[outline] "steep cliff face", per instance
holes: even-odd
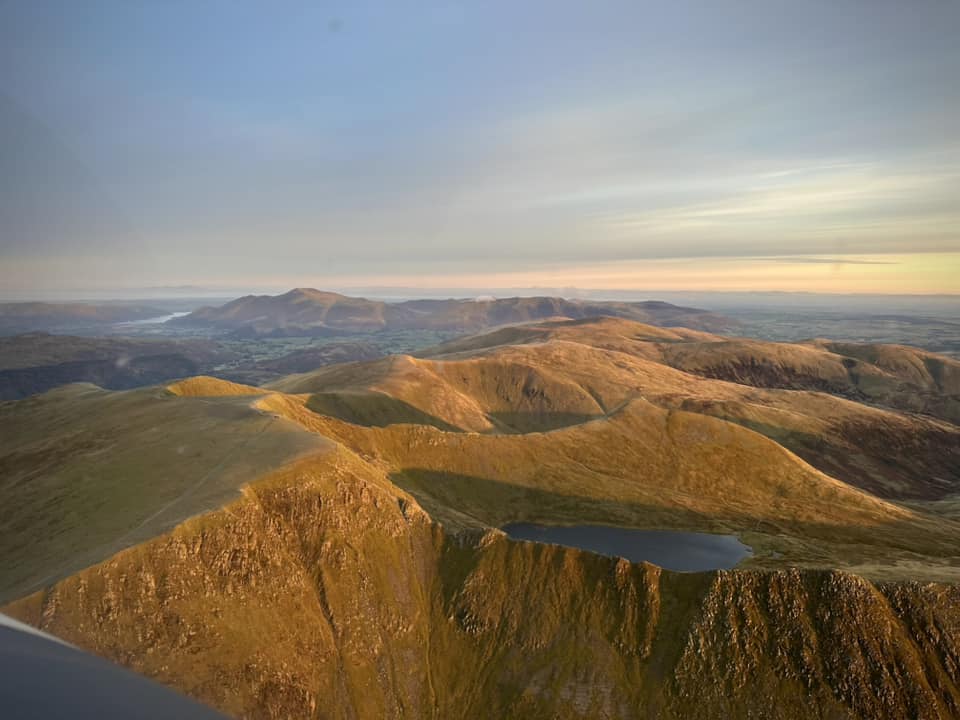
[[[241,499],[7,607],[4,611],[173,686],[238,717],[393,718],[585,717],[944,718],[960,716],[960,590],[955,586],[902,583],[878,586],[852,575],[826,571],[737,571],[684,575],[559,547],[513,542],[495,530],[448,535],[377,467],[340,446],[337,451],[293,465],[248,488]]]

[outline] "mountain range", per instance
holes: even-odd
[[[617,316],[539,321],[462,338],[416,353],[322,367],[254,387],[203,376],[119,393],[79,384],[0,406],[0,558],[1,611],[163,682],[236,717],[813,718],[948,718],[960,716],[960,424],[960,362],[913,348],[816,340],[791,344],[730,337],[690,328],[664,328]],[[736,535],[753,553],[735,569],[683,574],[569,547],[512,540],[500,529],[514,521],[566,526],[584,524]]]
[[[307,288],[299,288],[278,296],[245,296],[219,307],[206,307],[172,320],[172,324],[227,329],[246,336],[292,336],[421,329],[473,332],[492,327],[557,317],[576,319],[601,315],[627,318],[655,325],[676,325],[707,330],[722,330],[733,325],[730,320],[703,310],[681,307],[662,302],[612,302],[569,300],[555,297],[493,298],[433,300],[415,300],[393,303],[356,298]]]
[[[0,335],[10,335],[29,332],[44,331],[67,327],[93,327],[156,318],[170,314],[167,310],[152,306],[121,303],[96,304],[92,303],[65,303],[24,302],[20,303],[0,303]]]

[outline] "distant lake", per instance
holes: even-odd
[[[127,321],[116,323],[116,325],[127,326],[131,326],[151,324],[162,324],[172,319],[190,314],[189,312],[175,312],[166,315],[150,318],[131,321]]]
[[[732,568],[745,558],[752,556],[751,549],[739,541],[736,536],[690,532],[637,530],[602,525],[548,526],[525,523],[505,525],[502,529],[512,539],[538,542],[573,547],[613,557],[623,557],[633,562],[645,561],[669,570],[690,572]]]

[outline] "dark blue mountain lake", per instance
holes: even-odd
[[[598,525],[560,526],[548,526],[525,523],[505,525],[502,529],[512,539],[538,542],[577,548],[608,556],[625,558],[633,562],[645,561],[669,570],[690,572],[732,568],[745,558],[752,556],[751,549],[739,541],[736,536],[689,532],[640,530]]]

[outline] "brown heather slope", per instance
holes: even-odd
[[[422,359],[398,355],[369,363],[329,367],[277,381],[272,388],[286,393],[310,394],[309,408],[360,425],[385,426],[398,423],[430,424],[442,429],[500,433],[544,431],[602,418],[639,396],[659,406],[718,417],[760,432],[832,476],[886,498],[938,499],[960,492],[960,427],[944,420],[867,405],[824,392],[757,387],[742,383],[706,378],[669,367],[662,359],[667,353],[679,358],[692,345],[697,358],[717,346],[719,358],[729,357],[731,342],[687,340],[688,335],[621,320],[604,320],[512,328],[443,346]],[[792,363],[780,375],[787,386],[809,355],[827,354],[802,346],[761,342]],[[736,353],[748,353],[754,341],[744,341]],[[503,339],[516,344],[498,345]]]
[[[236,717],[259,718],[723,718],[960,718],[960,595],[956,586],[907,583],[875,584],[849,574],[826,571],[744,571],[680,574],[555,546],[512,542],[496,531],[449,535],[375,467],[343,448],[287,468],[248,488],[238,501],[4,608],[5,612],[184,691]]]
[[[517,345],[546,342],[550,340],[567,340],[604,349],[616,350],[642,356],[659,357],[655,347],[649,343],[696,341],[723,341],[725,337],[683,327],[659,327],[627,319],[597,316],[578,320],[534,323],[503,328],[486,333],[456,339],[418,353],[421,357],[439,357],[509,345]]]
[[[670,366],[706,377],[727,380],[759,387],[818,390],[909,412],[925,413],[955,423],[960,422],[960,363],[952,359],[912,348],[879,345],[863,346],[836,343],[792,344],[739,339],[722,342],[679,344],[663,348],[662,360]]]
[[[483,299],[417,300],[399,303],[395,307],[415,314],[416,318],[411,326],[453,330],[461,332],[475,332],[492,327],[525,323],[552,318],[580,319],[603,316],[625,318],[657,326],[681,326],[703,330],[722,331],[737,325],[732,320],[704,310],[677,306],[665,302],[653,301],[632,302],[573,300],[555,297],[515,297],[511,298]]]
[[[925,413],[955,423],[960,422],[960,362],[948,357],[905,346],[839,342],[818,340],[807,343],[782,343],[742,338],[729,338],[682,328],[659,328],[617,318],[589,318],[574,322],[551,322],[510,328],[452,341],[420,353],[424,357],[437,358],[493,349],[500,346],[567,340],[603,349],[618,351],[655,361],[695,375],[763,388],[796,389],[821,391],[909,412]]]
[[[844,343],[819,339],[816,343],[832,352],[859,359],[872,364],[918,387],[939,391],[948,395],[960,395],[960,363],[951,358],[915,348],[898,345],[855,343]]]

